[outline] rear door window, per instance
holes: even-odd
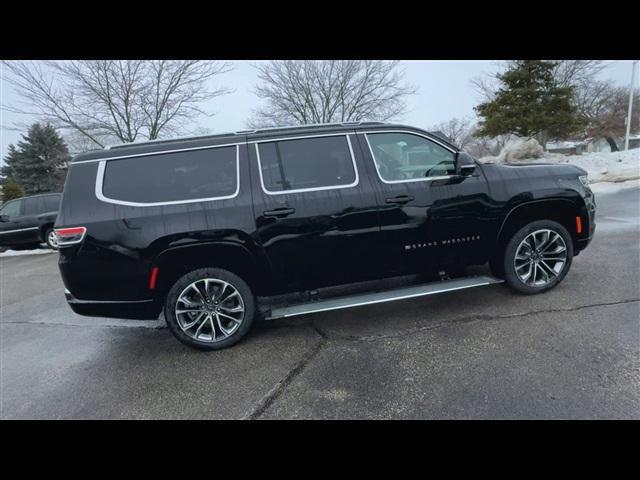
[[[146,205],[220,199],[234,197],[238,191],[238,146],[230,146],[180,152],[172,152],[103,162],[104,173],[101,186],[102,200],[125,204]]]
[[[43,197],[33,197],[29,198],[26,198],[23,200],[24,204],[24,215],[37,215],[43,212]]]
[[[357,185],[358,179],[348,138],[344,135],[262,142],[256,144],[258,155],[262,184],[265,191],[272,194],[327,189],[347,187]]]

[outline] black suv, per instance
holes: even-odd
[[[60,249],[59,264],[71,309],[82,315],[148,319],[156,319],[162,310],[173,334],[186,345],[213,350],[233,344],[246,334],[258,313],[269,319],[399,299],[502,282],[521,293],[539,293],[554,287],[566,276],[574,256],[588,245],[594,232],[595,203],[584,170],[570,165],[513,165],[481,164],[446,141],[425,131],[407,126],[367,122],[254,130],[222,135],[125,145],[79,155],[71,162],[56,227]],[[256,299],[292,292],[315,293],[317,288],[430,271],[436,273],[435,281],[386,291],[369,291],[342,297],[321,299],[309,294],[309,301],[270,309]],[[489,262],[493,275],[459,276],[460,268]]]
[[[0,207],[0,247],[8,247],[24,245],[37,245],[45,241],[50,248],[57,249],[57,237],[53,229],[60,204],[62,193],[50,193],[15,199],[7,202]]]

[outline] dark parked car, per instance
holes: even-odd
[[[50,248],[57,249],[57,237],[53,228],[60,204],[62,193],[50,193],[15,199],[7,202],[0,207],[0,247],[8,247],[24,245],[37,245],[45,241]]]
[[[259,312],[268,319],[388,301],[503,282],[524,295],[543,292],[557,285],[566,276],[574,256],[587,246],[594,233],[595,202],[583,169],[569,165],[512,165],[482,164],[439,137],[413,127],[370,122],[266,129],[187,139],[130,144],[77,156],[71,163],[56,227],[60,246],[59,264],[71,309],[82,315],[156,319],[162,310],[173,334],[185,344],[211,350],[231,345],[245,335]],[[435,281],[401,288],[333,298],[315,294],[318,288],[387,277],[434,271]],[[308,302],[276,307],[256,298],[308,291]],[[490,263],[492,275],[464,276],[464,267]]]

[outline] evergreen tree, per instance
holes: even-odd
[[[61,190],[65,180],[67,164],[70,159],[67,145],[50,124],[35,123],[29,129],[27,134],[22,136],[23,140],[18,142],[17,147],[10,144],[8,153],[4,160],[5,164],[0,171],[3,177],[11,177],[24,188],[27,195]]]
[[[25,193],[21,186],[13,179],[11,177],[7,177],[2,183],[2,203],[6,202],[13,199],[18,198],[25,196]]]
[[[581,118],[572,102],[573,90],[571,86],[560,87],[555,80],[553,74],[555,63],[550,61],[530,60],[516,61],[510,68],[498,77],[501,85],[494,98],[477,106],[475,109],[481,118],[478,135],[494,137],[505,134],[513,134],[526,138],[537,137],[543,145],[548,138],[563,138],[579,129],[582,124]]]

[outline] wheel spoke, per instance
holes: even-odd
[[[201,314],[199,315],[193,320],[190,323],[186,324],[182,327],[184,329],[182,330],[187,330],[191,328],[197,324],[201,321],[204,323],[204,319],[206,315],[205,312],[201,312]]]
[[[554,277],[558,276],[557,275],[556,271],[554,270],[547,264],[543,261],[540,261],[541,269],[546,273],[548,278],[549,278],[549,273]]]
[[[203,326],[206,324],[209,319],[210,321],[210,315],[207,314],[205,320],[201,322],[196,331],[194,335],[194,336],[196,339],[198,338]]]
[[[219,300],[220,304],[223,304],[231,298],[237,296],[239,296],[239,294],[237,290],[234,290],[234,291],[221,300]]]
[[[244,311],[244,307],[242,305],[238,305],[238,306],[231,308],[220,306],[220,308],[226,312],[231,313],[235,313]]]
[[[205,302],[205,298],[197,286],[194,286],[197,284],[191,284],[188,288],[196,292],[197,295],[200,299],[203,305]]]
[[[216,296],[214,298],[219,301],[220,298],[222,298],[225,291],[229,285],[229,284],[225,282],[221,282],[222,284],[222,286],[220,290]]]
[[[182,310],[176,310],[176,314],[192,313],[197,312],[201,312],[202,314],[202,310],[200,309],[184,309]]]
[[[219,328],[223,334],[227,336],[230,335],[231,331],[232,330],[228,330],[223,327],[220,319],[220,315],[218,314],[216,314],[216,320]]]
[[[178,300],[178,302],[182,302],[183,303],[189,307],[199,307],[203,305],[203,303],[197,303],[187,298],[183,295]]]
[[[560,257],[552,256],[544,256],[540,258],[542,259],[540,260],[549,261],[554,261],[558,262],[559,261],[563,262],[567,259],[566,258],[565,256]]]
[[[230,320],[234,321],[234,322],[239,324],[240,322],[241,321],[231,316],[225,314],[221,312],[216,313],[220,316],[224,317]]]

